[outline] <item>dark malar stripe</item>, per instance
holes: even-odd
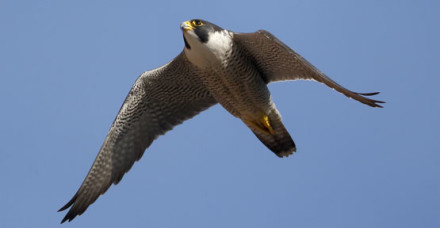
[[[187,49],[191,49],[191,48],[184,35],[183,38],[184,40],[185,46]]]

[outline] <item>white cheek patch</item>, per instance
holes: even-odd
[[[232,33],[228,31],[224,30],[225,31],[217,31],[209,34],[209,38],[207,43],[203,43],[200,41],[195,33],[191,31],[185,36],[191,48],[189,49],[185,48],[185,53],[190,61],[197,66],[201,68],[211,67],[211,66],[219,64],[224,64],[231,53],[232,47]]]
[[[229,57],[232,47],[233,44],[232,39],[233,34],[225,30],[223,31],[217,31],[213,33],[210,34],[208,42],[206,44],[207,48],[219,59],[222,60],[225,58]]]

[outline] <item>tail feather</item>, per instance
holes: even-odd
[[[270,126],[273,130],[272,132],[266,131],[261,130],[261,128],[255,126],[255,124],[249,124],[245,122],[246,124],[252,131],[261,142],[279,157],[286,157],[292,154],[296,151],[296,147],[294,142],[290,135],[284,126],[282,122],[281,117],[277,111],[273,111],[268,117],[269,122]]]

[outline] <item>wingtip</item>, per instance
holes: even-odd
[[[77,198],[78,194],[75,194],[70,201],[63,206],[63,207],[58,210],[58,212],[64,211],[65,210],[71,206],[72,206],[75,201]]]
[[[374,104],[375,105],[371,107],[383,108],[383,106],[379,104],[384,104],[387,102],[377,100],[373,100]]]
[[[66,221],[68,220],[69,222],[73,219],[69,218],[69,213],[67,214],[66,215],[61,221],[60,224],[62,224]]]
[[[358,93],[359,95],[368,96],[373,96],[378,94],[381,92],[372,92],[370,93]]]
[[[56,212],[61,212],[65,210],[71,206],[72,205],[67,204],[65,205]]]
[[[375,107],[379,108],[383,108],[383,106],[378,104],[377,103]],[[379,101],[381,102],[376,102],[379,103],[387,103],[385,102]]]
[[[67,221],[69,222],[73,220],[78,214],[79,216],[79,214],[75,212],[74,213],[71,209],[62,220],[60,224],[62,224]]]
[[[61,224],[62,224],[69,219],[65,217],[64,217],[60,223]],[[69,221],[70,223],[70,220]]]
[[[383,108],[383,106],[379,104],[383,104],[387,102],[376,100],[375,100],[365,97],[368,96],[373,96],[378,94],[381,92],[363,93],[359,93],[355,92],[355,94],[360,96],[360,98],[359,99],[353,98],[363,103],[375,108]]]
[[[63,211],[67,209],[72,206],[75,201],[77,197],[77,194],[75,194],[70,201],[57,211],[59,212]],[[74,219],[76,215],[73,215],[71,209],[62,220],[61,223],[61,224],[68,220],[69,222]]]

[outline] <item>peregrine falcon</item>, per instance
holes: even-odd
[[[62,222],[69,221],[80,215],[101,195],[113,184],[118,184],[122,177],[143,154],[156,138],[170,130],[175,126],[218,103],[234,116],[240,119],[256,136],[260,141],[279,157],[287,157],[296,151],[295,143],[284,126],[280,114],[272,100],[267,85],[272,82],[301,79],[318,81],[353,99],[372,107],[383,107],[379,104],[384,102],[366,98],[379,93],[356,93],[343,87],[321,72],[302,57],[267,31],[261,30],[254,33],[236,33],[222,28],[205,20],[195,19],[181,23],[185,47],[182,52],[170,62],[161,67],[141,74],[132,87],[117,115],[91,168],[81,186],[73,197],[59,212],[71,207]]]

